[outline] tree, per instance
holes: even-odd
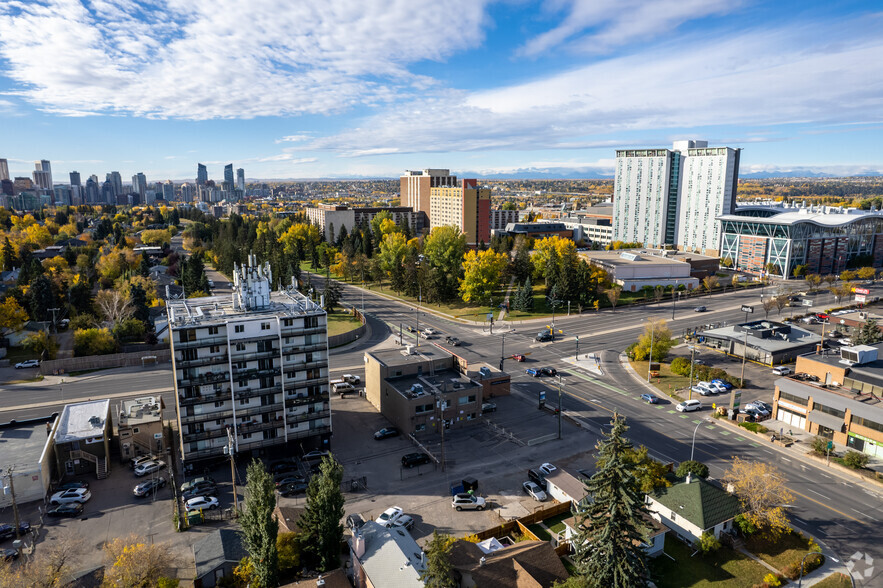
[[[805,276],[808,266],[804,264],[798,265],[793,269],[792,274],[795,278],[799,278]]]
[[[841,281],[846,282],[854,280],[856,277],[856,272],[849,270],[845,270],[840,273],[839,278]]]
[[[42,357],[45,353],[49,360],[54,358],[58,350],[58,345],[54,338],[49,335],[46,331],[40,330],[25,337],[21,343],[22,347]]]
[[[704,278],[702,282],[704,287],[706,288],[706,291],[710,292],[719,286],[719,281],[717,277],[713,275],[709,275]]]
[[[278,554],[277,547],[278,521],[273,512],[276,506],[275,491],[275,483],[261,461],[255,459],[248,465],[245,502],[244,509],[239,519],[243,534],[243,543],[254,567],[253,577],[259,587],[273,587],[277,585],[278,571]]]
[[[875,278],[876,274],[876,269],[873,267],[863,267],[857,270],[856,274],[859,279],[866,280],[870,280]]]
[[[80,554],[83,541],[78,535],[62,531],[55,539],[35,551],[35,559],[26,562],[22,562],[15,566],[8,565],[0,565],[0,588],[59,588],[70,585],[73,580],[74,571],[80,562],[77,558]]]
[[[762,300],[762,306],[764,310],[765,314],[765,319],[768,319],[768,315],[771,310],[776,307],[776,297],[767,297]]]
[[[810,290],[815,290],[820,284],[822,280],[821,276],[817,274],[809,274],[805,276],[806,283],[810,286]]]
[[[280,575],[284,575],[288,572],[296,570],[300,567],[302,547],[298,533],[280,533],[277,535],[276,546],[278,557],[278,567]]]
[[[672,335],[665,320],[651,320],[646,324],[644,333],[639,339],[636,346],[633,348],[632,355],[635,360],[640,361],[647,359],[650,355],[652,341],[652,361],[661,362],[666,358],[672,345]]]
[[[530,254],[530,250],[528,240],[523,235],[519,235],[516,239],[514,247],[514,257],[510,269],[511,275],[515,278],[517,283],[520,283],[533,275],[534,269]]]
[[[874,319],[869,318],[860,328],[853,338],[853,345],[869,345],[883,340],[883,334],[880,330],[877,321]]]
[[[49,309],[55,307],[55,297],[51,280],[44,275],[39,275],[33,279],[30,285],[29,294],[31,309],[31,315],[35,320],[42,321],[52,320],[52,314]]]
[[[605,290],[604,292],[614,311],[619,300],[622,292],[622,287],[618,285],[615,285],[610,288]]]
[[[126,319],[131,317],[135,311],[134,307],[130,304],[125,295],[117,290],[100,290],[95,297],[95,305],[108,326],[113,327]]]
[[[703,478],[707,478],[709,474],[709,470],[707,466],[699,461],[692,460],[688,460],[680,463],[675,473],[677,477],[684,478],[689,474],[691,474]]]
[[[653,293],[657,304],[661,302],[664,296],[665,292],[665,287],[661,285],[658,285],[653,289]]]
[[[16,299],[11,296],[8,296],[0,302],[0,335],[18,331],[28,322],[29,318],[27,311],[20,305]]]
[[[129,288],[129,302],[132,306],[134,318],[144,323],[146,329],[150,326],[150,312],[147,303],[147,296],[143,287],[136,283],[132,283]]]
[[[782,273],[780,268],[778,264],[772,262],[768,262],[764,267],[767,274],[776,274],[781,275]]]
[[[527,276],[522,287],[518,289],[511,303],[511,307],[516,310],[524,311],[528,311],[532,309],[534,300],[533,295],[533,290],[529,276],[528,278]]]
[[[773,298],[777,312],[780,316],[782,309],[790,302],[790,296],[786,295],[780,295]]]
[[[304,549],[312,558],[318,570],[325,571],[336,568],[339,562],[339,549],[343,534],[343,527],[340,522],[344,515],[344,499],[341,489],[343,468],[330,454],[321,461],[319,474],[312,478],[307,489],[305,509],[298,522],[302,532]]]
[[[734,456],[730,469],[726,471],[722,479],[726,484],[731,485],[744,511],[743,516],[765,538],[772,541],[790,532],[790,523],[785,508],[793,502],[794,498],[787,485],[787,481],[774,466],[765,462],[743,460]]]
[[[668,470],[665,465],[649,456],[648,447],[642,446],[636,450],[632,448],[625,451],[624,460],[633,468],[637,490],[642,494],[650,493],[657,488],[668,487],[672,485],[667,478]],[[596,469],[604,466],[605,462],[604,458],[599,458],[596,463]]]
[[[175,564],[176,558],[173,550],[165,543],[148,543],[145,539],[133,535],[126,538],[116,538],[103,546],[107,562],[105,569],[103,585],[108,587],[137,588],[145,588],[156,586],[161,578],[171,574]]]
[[[329,278],[326,278],[322,295],[324,296],[324,309],[329,313],[333,312],[334,308],[338,305],[342,295],[342,286],[336,281]]]
[[[424,239],[423,250],[425,261],[433,271],[434,280],[431,285],[435,295],[434,299],[442,301],[450,301],[456,297],[459,279],[462,273],[463,256],[466,250],[466,236],[460,233],[459,228],[452,226],[435,227],[430,234]]]
[[[426,545],[424,549],[426,556],[426,567],[419,577],[427,588],[454,588],[458,585],[453,576],[453,567],[450,563],[449,556],[453,539],[450,535],[439,534],[437,530],[434,530],[432,539]]]
[[[116,352],[116,341],[108,328],[91,328],[74,331],[74,355],[78,357],[83,356],[108,354]]]
[[[492,250],[479,251],[471,250],[465,254],[463,264],[464,273],[460,283],[460,293],[464,302],[482,302],[489,301],[492,295],[497,290],[503,272],[507,263],[507,257]]]
[[[633,447],[625,436],[627,429],[624,418],[614,413],[611,429],[597,445],[598,459],[604,463],[585,485],[589,495],[593,497],[593,501],[585,506],[581,506],[576,518],[578,532],[574,542],[576,549],[575,558],[579,571],[595,585],[615,588],[642,585],[650,578],[643,550],[640,546],[643,539],[643,518],[647,513],[642,494],[638,491],[634,465],[629,460],[629,452]]]

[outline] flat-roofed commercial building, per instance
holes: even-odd
[[[883,457],[883,360],[878,359],[883,343],[876,343],[871,346],[842,347],[839,354],[809,354],[798,357],[794,375],[778,379],[775,383],[774,406],[775,418],[799,429],[828,438],[835,442],[872,456]]]
[[[168,314],[181,450],[184,461],[222,456],[228,443],[228,429],[237,453],[288,445],[304,451],[314,448],[328,448],[331,432],[331,415],[329,405],[327,318],[322,307],[291,287],[271,293],[272,275],[268,264],[259,266],[251,256],[248,265],[234,268],[233,295],[168,301]]]
[[[634,292],[639,291],[646,286],[669,286],[678,287],[682,285],[689,290],[698,286],[699,280],[691,275],[692,269],[689,263],[675,259],[664,252],[658,254],[643,250],[629,250],[625,251],[594,251],[582,252],[578,254],[589,263],[602,268],[608,272],[612,281],[621,286],[627,291]]]
[[[441,186],[431,188],[429,217],[430,229],[443,226],[455,226],[465,235],[467,244],[473,246],[490,242],[490,215],[491,192],[486,188],[478,188],[476,179],[466,179],[458,186]]]
[[[705,330],[701,333],[706,346],[723,351],[729,355],[740,358],[744,356],[749,360],[771,366],[789,363],[799,356],[814,350],[821,340],[819,335],[791,324],[787,324],[766,320],[760,320]]]

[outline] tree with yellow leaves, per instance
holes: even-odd
[[[103,546],[108,565],[106,565],[103,585],[108,587],[139,588],[146,588],[155,586],[162,577],[171,575],[176,563],[176,558],[174,552],[168,545],[161,543],[148,543],[143,538],[133,535],[126,538],[116,538]]]
[[[498,288],[502,274],[508,263],[508,257],[489,249],[482,251],[470,250],[464,256],[463,268],[464,272],[463,277],[460,281],[460,293],[464,302],[489,302],[492,295]]]
[[[5,334],[18,331],[28,322],[29,316],[26,310],[20,306],[16,299],[11,296],[7,296],[0,304],[0,334]]]
[[[790,523],[786,509],[793,501],[794,497],[787,485],[787,481],[775,467],[766,462],[743,460],[735,456],[731,466],[722,478],[725,484],[731,485],[744,510],[742,517],[753,526],[762,537],[769,540],[774,540],[790,531]]]

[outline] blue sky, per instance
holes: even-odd
[[[741,173],[806,171],[845,174],[883,172],[883,1],[630,0],[549,0],[545,2],[460,0],[5,0],[0,3],[0,148],[14,175],[30,174],[36,159],[51,159],[56,182],[75,169],[85,174],[146,172],[149,181],[194,178],[197,161],[208,164],[210,177],[219,178],[226,162],[245,168],[247,178],[396,177],[404,170],[437,167],[480,174],[543,173],[600,177],[611,173],[615,148],[669,145],[672,140],[692,137],[743,149]]]

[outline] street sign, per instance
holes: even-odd
[[[859,288],[857,287],[853,289],[856,294],[864,295],[868,295],[870,294],[870,290],[866,288]]]
[[[813,305],[813,300],[809,299],[803,299],[802,301],[802,305],[808,307],[814,306]]]
[[[866,301],[866,296],[863,294],[856,294],[855,298],[855,302],[858,303],[865,303]]]
[[[748,305],[742,305],[741,307],[741,311],[747,313],[753,313],[754,309],[752,306]]]
[[[488,313],[487,316],[487,321],[492,321],[493,319],[493,313]]]

